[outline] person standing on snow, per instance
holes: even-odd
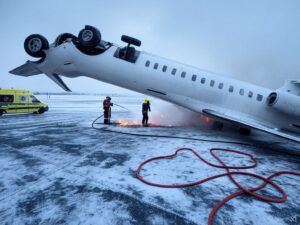
[[[111,103],[111,97],[107,96],[105,100],[103,101],[104,117],[104,124],[110,124],[111,112],[111,108],[113,105],[113,103]]]
[[[142,105],[142,116],[143,114],[142,125],[144,126],[148,126],[148,118],[149,120],[148,112],[151,112],[150,104],[150,100],[149,99],[145,99],[143,104]]]

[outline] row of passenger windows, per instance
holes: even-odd
[[[261,94],[257,94],[256,99],[257,101],[261,101],[263,100],[263,96]],[[193,74],[191,78],[191,79],[194,83],[197,79],[197,75],[195,74]],[[211,79],[209,83],[210,87],[214,87],[215,85],[215,81]],[[232,93],[234,92],[234,86],[230,85],[228,89],[229,92]],[[240,88],[239,93],[242,96],[246,95],[245,94],[245,90]],[[206,78],[202,77],[200,81],[202,85],[206,83]],[[162,68],[162,71],[166,73],[168,68],[165,64]],[[174,68],[171,70],[171,74],[174,75],[176,74],[177,70],[178,69]],[[250,98],[252,98],[254,94],[253,93],[252,91],[249,91],[247,95]],[[224,87],[224,83],[219,83],[218,86],[219,89],[223,89]],[[158,63],[155,63],[153,67],[156,71],[158,69],[159,65]],[[186,72],[182,71],[180,75],[183,78],[187,77],[186,76]],[[145,66],[148,67],[151,65],[150,61],[146,61]]]

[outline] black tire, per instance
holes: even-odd
[[[4,115],[3,114],[3,110],[0,110],[0,116]]]
[[[139,47],[140,45],[141,47],[141,41],[137,39],[126,35],[122,35],[121,38],[121,40],[125,42],[126,43],[134,45]]]
[[[45,111],[45,109],[44,108],[40,108],[38,111],[39,114],[43,114]]]
[[[64,33],[60,34],[56,39],[55,42],[55,46],[59,46],[60,45],[66,41],[68,39],[76,40],[77,38],[76,36],[70,33]]]
[[[24,44],[24,48],[27,54],[31,55],[30,56],[39,58],[40,57],[45,57],[44,49],[45,50],[49,49],[49,43],[47,39],[41,35],[37,34],[32,34],[25,39]]]
[[[247,136],[251,135],[251,129],[247,128],[240,127],[239,130],[239,134],[242,135]]]
[[[79,32],[78,36],[79,44],[84,47],[95,47],[100,43],[101,39],[101,34],[99,30],[97,28],[90,26],[87,25],[86,27]]]

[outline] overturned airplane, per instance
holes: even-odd
[[[294,80],[287,80],[283,87],[273,91],[268,89],[237,80],[226,78],[216,74],[135,49],[142,44],[138,39],[123,35],[121,39],[126,43],[125,47],[121,47],[101,39],[101,34],[97,28],[90,26],[86,26],[80,31],[78,36],[68,33],[64,33],[58,36],[54,43],[50,45],[45,37],[37,34],[30,35],[24,42],[24,47],[29,56],[40,58],[37,62],[29,61],[13,70],[9,73],[22,76],[30,76],[40,74],[45,74],[66,91],[71,91],[60,76],[72,77],[85,76],[109,83],[138,92],[156,97],[200,113],[210,117],[217,121],[230,123],[239,126],[241,134],[249,134],[251,128],[253,128],[298,142],[300,142],[300,81]]]

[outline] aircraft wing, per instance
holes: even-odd
[[[8,72],[15,75],[24,76],[26,77],[36,75],[44,73],[38,69],[37,64],[37,63],[29,61],[26,62],[26,63]]]
[[[204,109],[202,112],[206,115],[212,117],[226,121],[251,128],[252,128],[265,132],[270,133],[277,136],[291,140],[298,142],[300,142],[300,136],[297,136],[272,127],[268,125],[264,124],[261,123],[251,118],[241,115],[239,116],[229,115],[229,113],[223,113],[208,109]]]
[[[10,73],[16,75],[20,76],[24,76],[26,77],[41,74],[43,74],[43,72],[39,70],[39,69],[37,65],[39,64],[36,62],[27,61],[26,63],[10,71]],[[46,74],[46,75],[63,89],[70,92],[71,91],[67,85],[64,82],[59,75],[54,73],[52,74],[48,73],[50,74]]]

